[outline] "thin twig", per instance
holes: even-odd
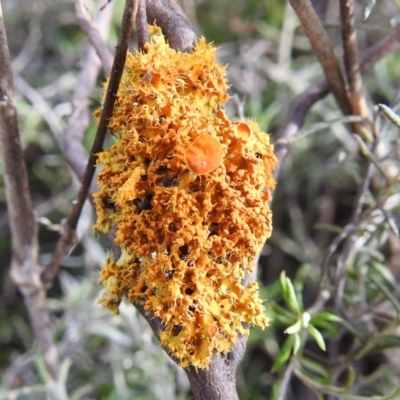
[[[278,64],[280,68],[289,69],[291,61],[292,49],[294,37],[295,29],[297,24],[296,17],[291,6],[287,3],[286,5],[284,18],[281,32],[280,33],[279,45],[278,60]]]
[[[287,398],[287,394],[291,380],[292,376],[293,376],[294,366],[296,362],[296,357],[292,356],[290,363],[287,366],[282,380],[279,386],[279,392],[278,396],[275,400],[284,400]]]
[[[144,45],[149,41],[147,18],[146,5],[146,0],[138,0],[137,13],[135,24],[136,28],[138,45],[138,50],[145,53],[145,49]]]
[[[125,62],[132,30],[132,26],[136,16],[134,11],[136,10],[135,4],[137,0],[126,0],[118,42],[116,49],[112,70],[99,123],[82,183],[76,202],[67,221],[63,234],[60,238],[53,253],[52,260],[42,275],[42,279],[46,286],[51,286],[56,275],[61,261],[72,247],[72,242],[68,247],[68,242],[73,236],[85,201],[87,197],[96,166],[97,153],[101,151],[108,127],[108,123],[113,111],[117,93]]]
[[[83,178],[88,158],[88,154],[82,143],[87,128],[90,122],[90,97],[94,89],[101,64],[94,48],[90,46],[83,61],[83,66],[79,73],[77,81],[71,102],[73,110],[69,119],[67,128],[63,136],[60,144],[60,148],[67,163],[81,182]],[[96,16],[96,26],[102,39],[105,40],[108,36],[111,19],[113,2]],[[112,60],[109,65],[103,65],[103,70],[109,75],[111,70]]]
[[[107,43],[105,42],[96,26],[92,23],[90,15],[86,8],[83,0],[75,0],[75,11],[78,22],[82,30],[86,35],[88,39],[96,51],[97,54],[101,61],[102,65],[104,69],[105,75],[109,76],[113,58],[112,54],[108,48]]]
[[[12,69],[15,75],[20,74],[32,60],[40,42],[42,38],[42,31],[40,25],[40,21],[37,15],[35,18],[31,20],[29,28],[29,32],[26,40],[19,53],[12,61]]]
[[[16,75],[14,81],[17,92],[23,95],[41,115],[46,122],[52,133],[57,142],[60,143],[63,134],[64,128],[62,121],[54,111],[50,104],[44,99],[42,95],[19,75]]]
[[[349,99],[353,114],[368,117],[368,112],[365,99],[362,90],[362,81],[359,66],[357,41],[356,36],[354,10],[354,0],[340,0],[340,8],[341,22],[344,57],[344,66],[349,87]]]
[[[9,221],[12,237],[12,256],[11,276],[23,295],[34,334],[49,371],[53,378],[57,376],[59,367],[57,353],[51,334],[50,319],[45,306],[45,291],[40,279],[41,267],[38,261],[38,254],[39,250],[37,232],[30,194],[27,174],[19,132],[17,113],[14,103],[14,93],[11,63],[0,1],[0,138],[0,152],[3,164],[5,191],[8,207]]]
[[[318,59],[322,67],[330,89],[344,115],[350,115],[352,112],[347,94],[346,83],[339,63],[330,44],[329,39],[319,19],[314,10],[310,0],[289,0],[299,19],[303,29],[310,42],[314,52]]]

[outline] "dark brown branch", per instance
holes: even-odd
[[[101,61],[104,71],[105,75],[109,76],[112,63],[113,57],[105,41],[101,36],[100,32],[97,28],[92,22],[89,14],[86,8],[83,0],[75,0],[75,10],[77,19],[80,26],[82,30],[85,34],[92,45]]]
[[[34,236],[35,232],[35,223],[32,211],[32,204],[29,191],[26,168],[24,162],[22,146],[20,140],[17,113],[14,104],[14,91],[10,58],[2,16],[0,13],[0,130],[1,150],[6,188],[6,195],[8,206],[8,210],[10,225],[13,241],[14,260],[18,265],[22,265],[28,256],[27,252]]]
[[[314,10],[310,0],[289,0],[298,17],[302,27],[311,44],[312,48],[322,67],[330,89],[344,115],[350,115],[352,112],[349,100],[347,94],[346,83],[339,63],[330,44],[329,39],[319,19]]]
[[[108,122],[112,114],[125,62],[132,30],[133,22],[135,18],[135,0],[126,0],[118,42],[110,78],[101,115],[94,142],[92,147],[84,176],[77,200],[72,210],[62,235],[57,244],[50,263],[43,274],[42,279],[45,283],[47,287],[51,285],[57,273],[61,261],[72,247],[73,243],[66,247],[68,240],[73,234],[76,228],[83,206],[88,194],[96,166],[95,165],[97,157],[96,154],[102,150],[103,144],[108,128]]]
[[[49,371],[53,377],[57,376],[59,366],[56,349],[52,340],[49,316],[45,307],[45,292],[40,279],[41,267],[38,261],[38,243],[36,226],[29,189],[28,181],[19,132],[17,113],[14,104],[14,91],[10,57],[3,19],[2,10],[0,2],[0,152],[3,166],[6,197],[9,217],[9,221],[12,237],[12,257],[11,276],[23,295],[35,337],[38,343]]]
[[[344,52],[344,66],[349,87],[349,100],[353,114],[368,117],[368,112],[364,96],[362,90],[362,81],[359,66],[357,41],[356,36],[354,10],[354,0],[340,0],[340,10],[343,46]]]
[[[317,102],[329,94],[329,87],[326,79],[324,78],[312,84],[306,91],[296,97],[291,105],[283,128],[278,131],[275,137],[277,141],[284,138],[289,138],[296,134],[303,124],[306,116],[312,106]],[[400,49],[400,28],[397,28],[392,37],[385,38],[375,44],[365,51],[363,53],[360,58],[360,72],[364,73],[371,69],[377,62],[396,50]],[[289,148],[287,144],[282,144],[275,146],[275,153],[279,161],[278,166],[275,172],[275,178],[279,175],[281,165],[283,160],[287,153]]]
[[[147,0],[147,16],[150,24],[156,24],[161,27],[164,34],[167,38],[171,47],[177,50],[184,51],[191,51],[192,47],[196,40],[196,35],[191,25],[189,20],[183,12],[176,0]]]
[[[138,0],[137,14],[135,23],[137,35],[138,47],[138,51],[145,52],[144,44],[148,42],[149,38],[148,29],[147,19],[146,4],[146,0]]]
[[[238,335],[235,343],[231,348],[230,353],[218,355],[213,355],[208,369],[195,370],[193,367],[188,368],[186,371],[192,390],[194,400],[240,400],[236,390],[236,371],[244,355],[248,338],[246,335]]]
[[[236,372],[245,352],[248,336],[239,334],[229,353],[217,355],[213,355],[208,369],[196,369],[192,367],[184,369],[187,375],[192,389],[193,400],[239,400],[236,388]],[[145,311],[142,305],[138,304],[134,304],[137,309],[149,324],[158,339],[160,331],[164,330],[164,326],[158,318],[154,318],[152,314]],[[178,361],[165,349],[168,355],[176,362]]]

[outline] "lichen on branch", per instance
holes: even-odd
[[[145,45],[146,52],[128,55],[109,128],[115,139],[115,143],[98,156],[100,191],[94,196],[97,210],[96,230],[107,232],[116,225],[115,243],[121,248],[122,254],[116,262],[109,256],[101,273],[101,280],[105,289],[100,302],[116,313],[122,298],[144,305],[145,309],[163,322],[165,330],[159,334],[161,342],[182,365],[207,368],[213,352],[228,352],[240,333],[248,334],[247,324],[264,327],[268,324],[256,282],[243,286],[244,275],[253,269],[256,256],[271,233],[271,212],[268,205],[275,183],[272,176],[276,161],[268,135],[262,132],[254,121],[230,121],[223,108],[228,99],[225,67],[216,63],[214,48],[201,39],[190,54],[171,49],[157,28],[152,28],[151,41]]]

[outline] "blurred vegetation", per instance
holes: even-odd
[[[281,399],[399,399],[400,375],[400,248],[398,226],[400,220],[399,145],[399,128],[375,106],[380,102],[397,111],[400,100],[400,51],[380,62],[362,78],[371,118],[377,129],[376,146],[371,146],[350,134],[331,96],[316,104],[308,115],[306,126],[327,121],[325,127],[295,139],[282,166],[272,206],[274,214],[274,233],[259,257],[259,277],[267,312],[273,321],[269,329],[252,331],[245,357],[238,374],[238,389],[242,400]],[[63,265],[59,278],[48,297],[59,351],[64,364],[56,389],[37,353],[22,300],[8,274],[10,259],[10,236],[2,182],[0,188],[0,281],[2,289],[0,300],[0,399],[45,399],[48,392],[64,390],[64,399],[187,399],[190,391],[185,375],[163,352],[146,323],[132,306],[122,305],[120,316],[112,316],[96,304],[100,289],[97,283],[97,275],[106,250],[92,232],[93,214],[89,206],[85,208],[78,231],[80,241]],[[200,33],[218,46],[221,63],[229,63],[228,77],[235,100],[229,102],[228,111],[234,115],[243,104],[245,115],[256,119],[273,137],[282,124],[293,98],[323,74],[290,6],[279,0],[182,0],[181,4]],[[6,0],[2,2],[11,52],[18,75],[48,104],[64,127],[70,111],[70,100],[82,56],[88,47],[76,20],[73,1],[43,1]],[[32,194],[40,222],[41,260],[46,263],[57,238],[54,227],[69,211],[79,186],[62,158],[54,132],[46,121],[45,111],[27,93],[26,86],[17,83],[17,103]],[[362,21],[363,9],[376,2],[356,2],[360,52],[391,32],[389,27],[399,22],[399,3],[393,0],[382,0],[374,5],[368,20]],[[342,54],[337,1],[314,0],[337,52]],[[123,2],[114,0],[114,18],[109,40],[111,49],[115,44]],[[92,95],[93,109],[99,105],[100,96],[98,91]],[[84,142],[90,146],[94,124]]]

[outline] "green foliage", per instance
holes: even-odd
[[[302,302],[291,281],[283,271],[280,275],[279,279],[280,287],[280,293],[287,309],[282,307],[277,304],[272,305],[273,312],[272,317],[275,322],[287,326],[283,333],[289,335],[284,342],[278,355],[272,367],[272,372],[277,372],[282,366],[286,364],[292,355],[294,356],[303,351],[303,344],[307,339],[308,333],[312,337],[320,348],[325,351],[326,347],[325,341],[322,334],[315,326],[321,327],[331,333],[337,333],[337,332],[332,322],[341,322],[340,318],[332,314],[325,312],[318,312],[311,314],[303,309]],[[301,289],[302,285],[299,281],[298,289]]]

